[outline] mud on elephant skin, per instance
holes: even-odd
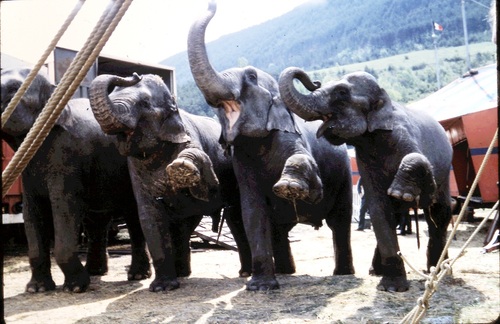
[[[277,81],[268,74],[251,66],[243,68],[232,68],[219,73],[210,64],[204,42],[205,29],[217,10],[215,2],[210,2],[208,9],[191,27],[188,38],[188,55],[192,73],[207,102],[214,108],[222,125],[221,143],[231,156],[240,189],[243,218],[252,253],[252,277],[246,284],[247,290],[266,290],[280,288],[274,273],[295,273],[295,266],[287,234],[299,221],[320,227],[324,219],[332,230],[335,255],[335,274],[354,274],[350,243],[350,222],[352,210],[352,189],[349,160],[345,146],[333,147],[324,139],[316,140],[315,135],[319,123],[306,123],[292,114],[280,99]]]
[[[251,256],[242,221],[237,183],[230,159],[226,157],[218,142],[221,130],[220,125],[215,119],[191,114],[179,109],[168,88],[160,77],[155,75],[147,75],[139,76],[135,74],[130,77],[124,78],[108,75],[101,75],[92,82],[90,90],[90,100],[93,111],[102,128],[106,133],[116,135],[121,153],[127,157],[135,195],[138,205],[141,222],[153,261],[156,276],[149,288],[153,292],[179,288],[178,278],[191,274],[189,241],[192,233],[204,215],[209,215],[216,219],[220,217],[222,208],[228,225],[238,246],[241,264],[240,276],[249,276],[251,271]]]
[[[40,292],[56,289],[50,270],[50,252],[53,240],[53,254],[65,277],[63,289],[72,292],[84,292],[90,283],[90,275],[104,275],[107,271],[107,232],[112,217],[124,217],[129,230],[132,246],[132,263],[128,272],[128,280],[138,280],[150,277],[151,271],[144,237],[141,230],[126,161],[118,152],[115,140],[103,133],[93,115],[88,99],[75,99],[70,101],[38,151],[22,173],[23,191],[23,216],[28,245],[28,251],[32,277],[25,288],[29,292]],[[45,77],[39,73],[2,129],[2,137],[13,149],[17,150],[48,100],[54,88]],[[30,73],[28,69],[2,71],[1,78],[2,112]],[[78,257],[78,241],[82,222],[84,223],[88,241],[87,261],[84,268]]]
[[[292,111],[307,120],[324,120],[316,135],[335,145],[346,143],[354,146],[360,174],[363,179],[370,216],[377,239],[377,246],[373,261],[373,273],[383,276],[378,288],[382,290],[397,291],[405,291],[409,287],[403,262],[397,254],[399,248],[396,233],[396,222],[395,215],[412,207],[422,208],[429,228],[429,240],[427,249],[428,269],[436,264],[445,246],[446,230],[451,217],[449,186],[449,177],[452,155],[452,149],[442,126],[431,117],[421,112],[410,109],[392,101],[373,76],[364,72],[358,72],[346,75],[340,80],[330,82],[322,86],[319,82],[313,82],[305,72],[298,68],[290,67],[282,72],[279,79],[280,92],[283,100]],[[302,95],[293,85],[293,79],[298,79],[311,93]]]

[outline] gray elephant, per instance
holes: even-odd
[[[452,149],[444,130],[436,120],[418,111],[412,110],[392,101],[385,91],[380,87],[373,76],[364,72],[358,72],[346,75],[341,80],[327,83],[322,87],[319,82],[313,82],[304,71],[294,67],[283,70],[279,79],[279,85],[282,98],[291,110],[307,120],[324,120],[317,133],[318,138],[325,138],[334,145],[345,143],[354,145],[360,174],[364,182],[371,221],[376,235],[377,245],[373,262],[373,273],[382,276],[378,289],[390,291],[406,291],[409,287],[403,262],[397,254],[399,248],[396,233],[396,215],[412,207],[423,208],[429,228],[429,241],[427,249],[427,264],[428,268],[436,264],[445,246],[446,230],[451,217],[449,186],[449,177],[452,155]],[[303,95],[293,85],[293,79],[297,79],[312,93]]]
[[[138,203],[140,219],[153,260],[155,271],[155,278],[150,287],[151,291],[173,290],[179,287],[178,277],[187,276],[191,273],[189,241],[191,234],[204,214],[218,218],[222,210],[238,247],[241,263],[240,276],[249,276],[251,271],[251,257],[241,218],[241,211],[237,184],[230,160],[219,145],[220,125],[215,119],[191,114],[177,108],[176,103],[168,88],[158,75],[145,75],[140,77],[136,74],[128,78],[122,78],[109,75],[101,75],[92,82],[90,90],[90,98],[93,111],[103,130],[109,134],[116,134],[121,154],[128,157],[128,163],[136,198]],[[114,88],[113,92],[108,95],[108,89]]]
[[[298,222],[307,223],[319,228],[324,220],[332,230],[335,255],[335,274],[354,274],[350,242],[350,222],[352,211],[352,187],[349,160],[345,146],[333,147],[325,140],[316,140],[315,135],[319,123],[306,123],[292,114],[280,99],[277,81],[268,74],[253,67],[233,68],[219,73],[210,65],[204,42],[205,29],[217,10],[215,3],[211,2],[206,13],[192,25],[188,38],[188,54],[191,70],[197,85],[210,105],[214,107],[222,125],[221,142],[231,156],[240,190],[243,219],[252,254],[252,277],[247,283],[246,290],[267,290],[280,288],[274,273],[295,273],[295,266],[287,234]]]
[[[54,242],[54,256],[65,277],[63,289],[72,292],[84,292],[90,283],[90,275],[104,275],[107,271],[107,231],[112,217],[123,217],[127,223],[132,245],[132,263],[128,272],[129,281],[150,278],[151,271],[144,237],[141,230],[126,161],[118,152],[115,139],[103,133],[93,115],[88,99],[74,99],[68,103],[57,122],[22,174],[23,190],[23,216],[29,251],[28,251],[32,277],[25,288],[29,292],[41,292],[55,289],[55,283],[52,278],[50,268],[50,252],[52,238]],[[2,130],[2,137],[13,149],[17,150],[50,96],[54,87],[39,73]],[[2,112],[4,110],[29,73],[28,69],[2,71],[1,78]],[[78,258],[78,242],[82,220],[88,235],[88,253],[85,268]]]

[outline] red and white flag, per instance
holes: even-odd
[[[435,30],[439,31],[443,31],[444,27],[439,24],[435,22],[433,22],[433,26]]]

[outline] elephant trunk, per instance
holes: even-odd
[[[216,5],[215,1],[211,1],[205,14],[192,24],[188,36],[188,58],[192,74],[197,85],[203,94],[207,102],[213,107],[217,107],[220,100],[232,100],[236,99],[236,95],[232,93],[229,81],[213,68],[209,61],[205,45],[205,32],[208,24],[215,14],[216,10]]]
[[[101,75],[94,79],[89,90],[89,100],[95,117],[104,132],[108,134],[115,134],[133,129],[135,125],[133,113],[127,105],[115,105],[110,98],[108,94],[111,89],[115,86],[132,86],[136,84],[141,80],[140,76],[135,73],[132,77],[124,78],[112,75]]]
[[[304,71],[295,67],[289,67],[282,72],[279,78],[279,89],[281,98],[290,110],[304,119],[309,121],[322,119],[322,115],[326,115],[326,113],[322,114],[321,112],[327,110],[327,104],[321,92],[315,91],[321,87],[320,81],[312,81]],[[307,95],[300,93],[295,87],[293,82],[297,78],[306,88],[308,90],[313,92]]]

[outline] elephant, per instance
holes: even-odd
[[[401,104],[394,102],[371,74],[364,72],[356,72],[345,75],[339,81],[331,81],[322,86],[320,82],[314,81],[300,68],[290,67],[283,70],[279,78],[279,88],[283,100],[291,110],[306,120],[322,120],[323,122],[317,133],[317,138],[324,138],[334,145],[349,144],[354,146],[360,174],[364,182],[370,216],[377,242],[371,273],[382,277],[377,289],[387,291],[406,291],[409,287],[403,262],[397,253],[399,249],[396,233],[396,214],[405,212],[410,208],[422,208],[429,228],[429,238],[427,250],[427,270],[436,265],[445,247],[447,227],[451,218],[449,180],[452,156],[452,149],[442,126],[435,120],[422,112],[410,109]],[[309,92],[304,94],[298,91],[293,84],[294,79],[299,80]]]
[[[246,289],[252,291],[279,289],[276,273],[293,274],[296,270],[288,236],[290,230],[299,222],[319,228],[325,219],[332,232],[334,249],[335,275],[354,274],[350,241],[350,223],[352,212],[352,180],[346,146],[333,147],[325,140],[316,140],[315,135],[319,123],[307,123],[291,113],[280,99],[277,81],[270,75],[254,67],[231,68],[219,73],[210,64],[204,41],[206,27],[215,14],[216,4],[211,1],[205,14],[192,24],[188,37],[188,57],[193,77],[208,104],[213,107],[222,125],[221,144],[232,160],[240,191],[243,222],[249,240],[252,257],[252,277],[246,282]]]
[[[140,76],[136,74],[125,78],[108,75],[101,75],[94,79],[89,90],[91,107],[104,132],[114,135],[118,139],[120,153],[127,158],[135,196],[138,203],[140,219],[153,261],[156,276],[148,288],[153,292],[173,290],[179,287],[178,277],[190,276],[191,271],[189,242],[191,234],[204,215],[209,215],[216,219],[223,213],[238,248],[241,267],[239,275],[246,278],[251,272],[251,253],[243,227],[237,184],[230,160],[219,145],[220,124],[213,118],[194,115],[178,108],[175,99],[168,88],[159,76],[150,74]]]
[[[83,292],[89,287],[90,275],[104,275],[107,271],[107,233],[112,217],[125,219],[132,244],[132,259],[128,274],[128,280],[142,280],[151,276],[149,257],[139,220],[126,160],[118,153],[116,140],[102,132],[91,110],[88,99],[72,99],[68,103],[42,145],[22,173],[23,193],[23,211],[24,225],[28,243],[28,253],[32,276],[26,287],[26,291],[31,293],[55,290],[55,285],[51,273],[50,251],[52,238],[54,242],[53,254],[58,265],[64,274],[63,290],[73,292]],[[17,150],[51,95],[55,87],[39,72],[2,130],[2,137],[13,149]],[[2,70],[1,77],[2,113],[28,75],[31,69]],[[78,244],[83,222],[88,238],[88,250],[85,268],[78,258]]]

